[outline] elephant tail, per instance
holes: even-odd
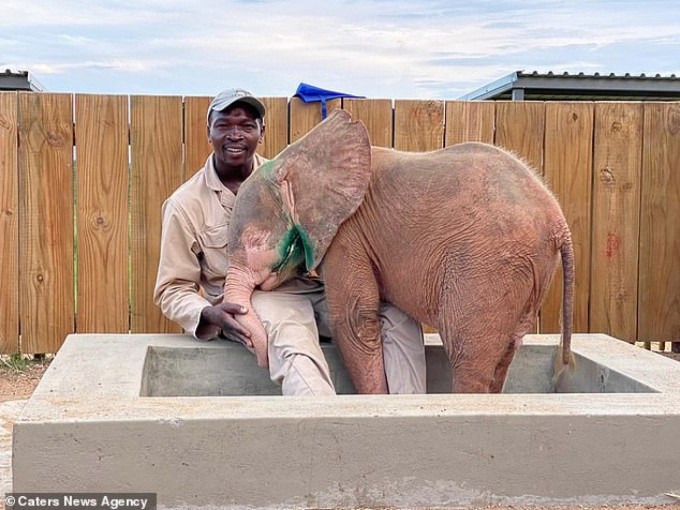
[[[574,367],[575,363],[574,357],[571,348],[571,341],[573,326],[574,290],[575,269],[573,245],[571,235],[567,234],[560,247],[563,274],[562,295],[562,313],[560,346],[557,352],[555,359],[554,375],[553,382],[556,384],[566,370]]]

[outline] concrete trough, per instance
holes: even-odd
[[[673,503],[666,493],[680,493],[680,363],[601,334],[578,334],[573,341],[578,369],[554,389],[550,379],[558,335],[528,335],[512,366],[504,395],[447,395],[452,376],[437,335],[427,335],[428,395],[357,396],[332,344],[324,345],[340,397],[284,397],[245,349],[229,342],[199,343],[184,335],[76,335],[69,336],[13,428],[13,492],[154,492],[161,508],[259,508],[452,507],[489,505],[646,504]]]

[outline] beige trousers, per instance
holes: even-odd
[[[331,336],[328,327],[328,315],[323,285],[315,280],[300,278],[287,283],[273,291],[255,291],[252,298],[253,307],[263,323],[268,334],[269,371],[272,381],[281,384],[283,395],[334,395],[335,391],[330,375],[328,366],[319,344],[319,335]],[[426,370],[423,334],[420,324],[389,303],[381,303],[379,314],[381,322],[385,370],[390,393],[409,394],[426,393]]]

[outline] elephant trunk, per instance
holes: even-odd
[[[230,267],[225,280],[224,293],[224,301],[238,304],[247,308],[247,314],[235,315],[236,320],[246,329],[250,332],[251,345],[247,346],[251,351],[255,353],[258,365],[264,367],[268,367],[268,353],[267,334],[261,321],[253,309],[252,302],[252,296],[255,286],[252,282],[252,277],[248,277],[248,271]]]

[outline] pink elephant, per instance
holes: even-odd
[[[556,199],[529,167],[509,153],[483,143],[466,143],[427,153],[409,153],[371,146],[366,127],[343,110],[338,110],[267,164],[263,165],[242,185],[237,196],[228,244],[230,263],[225,286],[225,301],[243,304],[252,311],[238,318],[251,332],[254,349],[262,366],[267,364],[266,334],[249,301],[255,287],[270,291],[299,271],[317,270],[324,279],[333,335],[357,390],[361,393],[387,393],[378,312],[380,300],[391,302],[416,319],[438,329],[453,371],[452,392],[501,392],[511,362],[524,335],[534,330],[538,312],[561,257],[563,270],[562,323],[561,347],[556,358],[556,372],[573,363],[570,347],[573,308],[574,260],[570,231]]]

